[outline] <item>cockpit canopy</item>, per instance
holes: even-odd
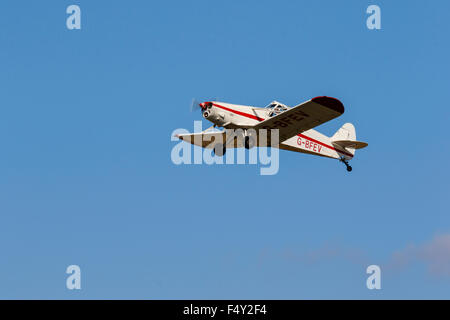
[[[285,105],[277,101],[272,101],[270,104],[265,107],[267,110],[267,115],[270,117],[272,117],[279,114],[284,111],[285,111],[290,108]]]

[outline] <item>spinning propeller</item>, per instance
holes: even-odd
[[[194,98],[193,97],[190,107],[190,111],[193,112],[197,110],[200,110],[202,113],[209,105],[210,107],[211,103],[210,101],[214,101],[217,99],[212,99],[205,102],[201,102]]]
[[[202,110],[201,105],[200,107],[201,102],[197,100],[194,98],[193,97],[190,107],[190,112],[194,112],[194,111],[199,109]]]

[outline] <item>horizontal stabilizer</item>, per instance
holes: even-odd
[[[368,146],[368,144],[364,142],[348,140],[340,140],[336,141],[331,142],[343,148],[361,149]]]

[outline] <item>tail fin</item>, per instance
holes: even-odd
[[[331,138],[332,144],[336,145],[348,151],[353,155],[355,154],[355,150],[366,147],[368,144],[364,142],[360,142],[356,140],[356,131],[354,126],[350,123],[345,123]]]
[[[355,127],[350,123],[345,123],[331,138],[332,142],[333,141],[345,140],[356,141],[356,134]]]

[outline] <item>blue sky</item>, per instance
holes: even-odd
[[[169,299],[173,298],[334,299],[450,298],[450,219],[447,202],[449,194],[448,142],[450,51],[447,1],[160,1],[9,1],[0,2],[0,89],[0,251],[0,298],[114,298]],[[370,147],[357,152],[350,175],[339,162],[285,151],[280,152],[280,170],[276,176],[261,176],[256,165],[174,165],[170,159],[172,131],[178,128],[193,129],[193,120],[200,120],[200,114],[188,112],[191,99],[217,97],[224,102],[263,106],[275,99],[292,106],[320,94],[339,98],[347,108],[343,116],[317,128],[330,136],[345,122],[354,122],[359,140],[368,141]],[[78,264],[82,272],[82,290],[69,292],[65,286],[67,265]],[[370,264],[381,265],[383,290],[367,290],[365,269]],[[82,12],[82,29],[70,31],[66,28],[66,6],[78,4]],[[382,30],[373,31],[366,29],[366,8],[371,4],[380,5]]]

